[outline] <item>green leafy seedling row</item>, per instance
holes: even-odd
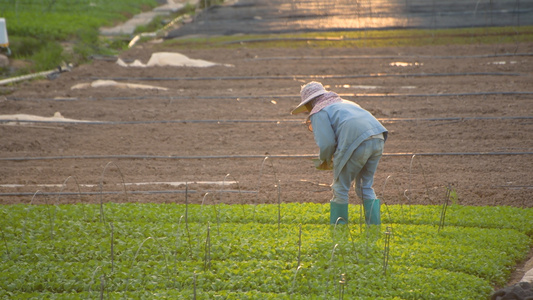
[[[94,298],[102,296],[109,299],[134,298],[263,299],[308,299],[319,298],[374,299],[483,299],[489,297],[494,285],[505,285],[515,264],[526,256],[531,246],[532,210],[508,207],[466,207],[455,205],[449,206],[445,226],[439,230],[440,206],[383,206],[383,225],[367,227],[359,224],[360,205],[350,205],[351,224],[337,227],[328,224],[329,205],[293,203],[279,205],[231,205],[123,204],[107,203],[100,209],[100,205],[13,205],[0,207],[2,235],[0,297],[15,299],[47,298],[62,299]],[[390,233],[387,272],[384,272],[385,231]],[[106,215],[101,223],[101,211]]]

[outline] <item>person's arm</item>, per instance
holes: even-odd
[[[312,115],[311,120],[315,141],[320,151],[319,155],[319,159],[327,166],[332,166],[332,161],[336,148],[336,138],[327,113],[322,111]]]

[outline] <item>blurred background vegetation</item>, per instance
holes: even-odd
[[[81,64],[87,62],[92,55],[111,55],[127,47],[130,36],[118,37],[104,37],[100,35],[100,27],[111,27],[127,20],[139,13],[150,10],[166,1],[157,0],[13,0],[0,0],[0,17],[5,18],[9,41],[10,59],[13,63],[7,68],[0,69],[0,77],[4,77],[53,69],[63,63]],[[154,30],[163,26],[162,18],[155,18],[153,22],[137,30],[142,31]],[[2,48],[0,54],[8,55],[8,49]],[[188,10],[194,12],[194,6]]]

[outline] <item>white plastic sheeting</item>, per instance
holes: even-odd
[[[66,123],[73,122],[77,123],[82,122],[91,122],[93,121],[71,119],[63,117],[60,112],[55,112],[55,114],[51,117],[45,117],[27,114],[18,114],[4,115],[0,115],[0,120],[10,120],[26,121],[49,122],[64,122]],[[13,124],[17,122],[15,121],[13,122],[7,124]]]
[[[192,59],[184,55],[179,53],[164,52],[152,53],[150,60],[146,64],[142,63],[139,59],[131,63],[125,63],[120,57],[117,61],[117,64],[124,67],[152,67],[161,66],[184,67],[210,67],[217,66],[234,67],[230,64],[222,64],[208,61],[200,59]]]
[[[167,88],[149,85],[140,84],[126,83],[120,83],[113,80],[97,80],[90,83],[83,83],[77,84],[71,87],[71,90],[81,89],[94,88],[98,88],[111,87],[129,89],[141,89],[160,90],[165,91],[169,89]]]

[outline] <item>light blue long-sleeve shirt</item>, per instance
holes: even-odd
[[[372,136],[382,133],[386,141],[388,131],[372,114],[351,101],[343,100],[344,101],[328,105],[310,117],[312,125],[315,141],[320,150],[319,157],[320,160],[329,164],[333,161],[334,181],[338,178],[340,172],[354,151],[363,141]]]

